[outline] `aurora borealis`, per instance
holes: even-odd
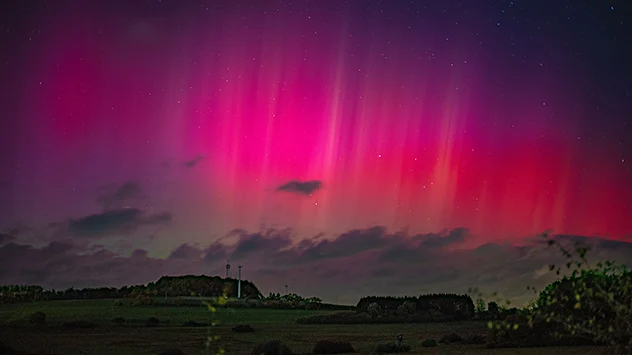
[[[629,241],[632,230],[632,170],[630,52],[629,5],[614,1],[551,4],[543,1],[141,1],[127,2],[35,1],[5,6],[3,18],[0,109],[2,113],[0,172],[0,226],[13,242],[40,248],[54,240],[129,256],[135,248],[144,250],[153,258],[166,258],[178,245],[197,245],[200,250],[221,240],[236,242],[234,230],[292,229],[292,244],[320,235],[330,240],[347,231],[383,226],[391,233],[404,230],[411,236],[467,228],[469,247],[500,241],[517,242],[550,228],[557,233]]]

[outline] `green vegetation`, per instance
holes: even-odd
[[[539,294],[534,302],[520,310],[514,309],[513,314],[488,323],[489,333],[487,345],[491,347],[521,347],[565,345],[602,344],[610,346],[610,354],[632,354],[632,273],[626,266],[610,261],[600,262],[591,267],[587,257],[589,248],[576,243],[574,249],[570,249],[554,239],[550,238],[548,232],[542,235],[550,246],[557,247],[567,260],[562,266],[550,265],[550,271],[560,275],[566,272],[570,274],[550,284]],[[527,289],[537,293],[533,288],[528,286]]]

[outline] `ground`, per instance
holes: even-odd
[[[73,301],[53,301],[22,304],[0,305],[0,340],[17,349],[44,354],[93,355],[118,354],[123,355],[156,354],[169,348],[180,348],[190,355],[206,354],[205,343],[208,335],[218,335],[227,354],[249,354],[255,344],[272,339],[279,339],[289,346],[295,353],[308,354],[316,341],[324,339],[349,341],[359,353],[370,354],[378,343],[394,341],[397,334],[403,334],[404,342],[412,346],[411,354],[524,354],[541,355],[566,354],[597,355],[604,350],[598,347],[535,348],[529,349],[485,349],[484,345],[440,345],[436,348],[423,348],[420,344],[426,338],[438,339],[446,333],[455,332],[461,335],[486,333],[486,324],[482,322],[461,322],[414,324],[362,325],[310,325],[296,324],[295,319],[326,311],[254,309],[218,309],[215,318],[218,322],[217,327],[182,327],[185,321],[210,322],[212,315],[205,306],[193,307],[160,306],[146,307],[116,306],[114,300],[77,300]],[[47,326],[36,330],[28,324],[28,316],[35,311],[45,312]],[[93,329],[64,329],[61,324],[79,320],[92,322],[97,326]],[[238,324],[250,324],[256,329],[255,333],[232,333],[231,327]],[[144,327],[145,320],[150,317],[157,317],[161,323],[159,327]],[[126,325],[118,326],[111,321],[116,317],[124,317]]]

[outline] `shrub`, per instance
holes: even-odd
[[[117,325],[120,326],[124,325],[125,321],[126,320],[122,317],[116,317],[112,319],[112,322]]]
[[[135,297],[134,298],[132,302],[132,306],[150,306],[154,304],[154,299],[149,296],[144,294],[140,294]]]
[[[32,313],[29,317],[29,324],[33,326],[41,326],[45,325],[46,316],[44,312],[39,311]]]
[[[208,324],[207,323],[203,323],[189,320],[189,321],[184,322],[183,325],[185,327],[201,327],[208,326]]]
[[[76,329],[89,329],[94,328],[97,326],[93,323],[88,321],[84,321],[80,320],[79,321],[75,321],[67,322],[63,324],[62,325],[63,328]]]
[[[241,333],[254,332],[254,328],[248,324],[244,324],[246,325],[238,325],[232,328],[233,333],[234,332]]]
[[[415,303],[410,301],[405,301],[405,302],[401,304],[398,308],[398,311],[405,314],[410,314],[415,312],[417,307]]]
[[[335,341],[327,340],[321,340],[316,343],[313,349],[313,354],[338,354],[351,353],[356,352],[350,342]]]
[[[451,333],[444,335],[439,341],[439,343],[443,343],[448,344],[453,343],[460,342],[463,340],[462,337],[455,333]]]
[[[429,338],[430,339],[426,339],[420,344],[424,347],[436,347],[437,345],[437,344],[436,340]]]
[[[581,344],[585,343],[606,344],[619,351],[632,353],[632,300],[632,272],[623,265],[610,261],[600,262],[594,267],[590,267],[586,257],[589,249],[576,242],[574,250],[561,244],[557,239],[548,238],[550,233],[546,232],[540,236],[545,238],[549,246],[555,246],[566,257],[567,262],[561,266],[550,265],[549,269],[559,275],[565,270],[570,274],[546,287],[540,294],[537,301],[526,310],[528,328],[532,330],[528,335],[525,330],[513,331],[513,326],[523,327],[520,323],[508,324],[490,322],[490,338],[487,343],[522,345],[544,341],[554,344]],[[546,329],[548,333],[544,336],[541,328]]]
[[[263,344],[260,344],[254,347],[250,355],[294,355],[294,353],[285,345],[280,341],[278,340],[273,340],[267,342]]]
[[[154,317],[150,317],[146,320],[145,325],[147,327],[154,327],[159,326],[160,322],[160,321],[158,318]]]
[[[370,314],[372,318],[376,318],[382,311],[382,307],[377,303],[374,302],[374,303],[369,304],[367,308],[367,313]]]
[[[487,306],[482,298],[477,298],[475,304],[475,312],[478,313],[482,313],[487,311]]]
[[[531,319],[528,315],[511,315],[506,320],[496,323],[490,322],[491,327],[488,334],[487,343],[488,348],[540,347],[543,346],[560,346],[595,345],[590,339],[563,333],[564,325],[552,319],[546,319],[540,316]]]
[[[124,305],[124,301],[121,299],[116,299],[114,302],[114,306],[115,306],[119,307]]]

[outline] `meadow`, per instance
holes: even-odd
[[[423,348],[420,343],[427,338],[440,339],[443,335],[453,332],[463,335],[487,333],[487,323],[478,321],[404,324],[317,325],[297,324],[296,320],[301,317],[332,312],[320,310],[288,310],[245,308],[218,308],[215,313],[210,313],[206,306],[120,306],[112,299],[90,300],[46,301],[0,305],[0,340],[17,350],[38,354],[89,355],[122,354],[157,354],[170,348],[179,348],[189,355],[206,354],[206,340],[209,335],[221,337],[218,341],[228,354],[248,354],[256,344],[275,339],[280,340],[297,354],[310,354],[316,341],[325,339],[348,341],[354,346],[356,353],[371,354],[378,343],[393,342],[398,334],[403,334],[404,343],[411,345],[411,354],[569,354],[596,355],[602,353],[604,349],[600,347],[561,347],[506,349],[486,349],[484,345],[450,345],[440,344],[434,348]],[[47,325],[40,327],[29,325],[29,316],[36,311],[45,312]],[[76,329],[64,327],[64,322],[83,321],[93,323],[96,327],[88,329]],[[249,324],[256,330],[252,333],[233,333],[232,327],[240,324]],[[210,323],[213,319],[218,322],[216,326],[182,326],[186,322]],[[145,323],[149,317],[157,317],[161,323],[154,327],[147,327]],[[114,324],[113,319],[119,317],[124,319],[124,324]]]

